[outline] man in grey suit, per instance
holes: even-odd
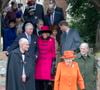
[[[80,44],[80,38],[79,33],[75,30],[71,29],[66,21],[62,20],[64,21],[62,21],[59,23],[60,29],[62,32],[61,39],[60,44],[61,42],[61,53],[62,55],[64,51],[67,50],[74,50],[75,51],[79,48]]]

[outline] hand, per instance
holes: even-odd
[[[26,80],[26,75],[22,75],[22,82],[24,82],[25,84]]]
[[[3,52],[7,57],[9,55],[8,51],[3,51]]]

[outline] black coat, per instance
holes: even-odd
[[[33,35],[31,37],[31,43],[29,49],[29,51],[28,51],[31,57],[35,60],[36,60],[37,52],[37,36]],[[15,49],[19,47],[19,40],[22,38],[26,38],[27,40],[27,38],[25,33],[20,34],[18,37],[17,37],[12,45],[8,48],[8,52],[10,52]]]
[[[44,10],[42,5],[38,4],[36,4],[35,16],[36,16],[40,19],[44,20]],[[26,21],[26,17],[28,17],[28,13],[27,6],[24,12],[24,18]]]
[[[55,11],[60,12],[62,16],[61,16],[64,20],[64,13],[62,8],[58,7],[57,8],[56,6]]]
[[[62,13],[57,11],[55,11],[54,18],[54,23],[52,24],[57,25],[58,25],[60,21],[64,20],[64,17],[62,17]],[[45,25],[51,26],[52,25],[51,22],[50,18],[50,14],[46,14],[48,15],[45,15],[44,21],[45,19]]]
[[[22,75],[23,67],[22,58],[22,54],[19,49],[20,48],[13,50],[10,54],[8,58],[7,72],[6,83],[6,90],[35,90],[35,86],[34,73],[34,64],[33,60],[30,56],[29,53],[25,53],[25,62],[27,63],[24,63],[25,71],[27,79],[27,80],[24,84],[21,79]]]

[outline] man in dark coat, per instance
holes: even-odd
[[[8,61],[7,70],[6,85],[6,90],[35,90],[35,86],[34,73],[34,64],[33,60],[30,56],[28,52],[27,52],[29,48],[29,43],[27,39],[25,38],[21,38],[19,41],[19,48],[18,48],[14,50],[9,54]]]
[[[36,0],[30,0],[29,2],[28,0],[27,6],[24,12],[24,20],[25,18],[25,21],[28,16],[29,9],[35,9],[35,14],[34,15],[38,18],[44,20],[44,10],[42,5],[36,3]]]
[[[71,29],[66,21],[61,21],[59,24],[61,30],[62,32],[61,39],[60,43],[61,41],[61,53],[62,55],[64,51],[67,50],[71,50],[75,51],[79,48],[80,44],[80,38],[79,33],[75,30]]]
[[[28,40],[30,44],[29,43],[30,48],[29,46],[29,51],[28,51],[30,56],[34,59],[35,62],[37,55],[37,36],[33,35],[33,30],[34,28],[31,22],[26,22],[25,24],[24,22],[23,31],[24,29],[23,33],[18,36],[15,40],[13,44],[9,47],[7,51],[8,51],[8,53],[15,49],[19,47],[19,44],[18,43],[21,38],[25,38],[28,39]]]
[[[56,5],[56,1],[54,0],[49,0],[49,7],[53,7],[54,9],[54,11],[59,12],[60,12],[62,16],[61,16],[64,20],[64,14],[63,9]]]

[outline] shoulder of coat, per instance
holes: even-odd
[[[52,37],[50,37],[49,41],[54,41],[54,38]]]

